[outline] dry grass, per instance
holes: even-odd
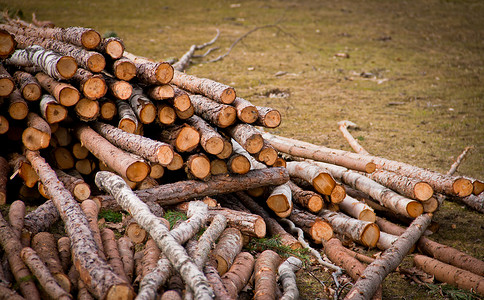
[[[236,46],[230,55],[219,63],[193,65],[187,72],[220,81],[235,86],[238,94],[257,104],[279,108],[283,115],[283,125],[273,132],[324,145],[350,150],[336,128],[337,121],[348,118],[362,128],[354,133],[368,151],[374,154],[444,172],[467,145],[475,145],[474,149],[460,167],[458,173],[484,179],[484,22],[484,2],[431,0],[421,1],[218,1],[64,1],[54,0],[32,1],[0,1],[0,8],[20,9],[27,18],[35,10],[39,19],[48,19],[60,26],[89,26],[102,32],[114,31],[125,40],[127,51],[156,59],[179,57],[193,44],[210,40],[218,27],[221,31],[217,55],[225,51],[236,38],[254,27],[278,22],[282,30],[270,28],[257,31]],[[435,239],[484,259],[482,241],[484,218],[454,203],[448,203],[435,217],[442,227]],[[398,275],[393,275],[384,286],[385,298],[427,298],[426,289],[412,286]],[[302,286],[304,298],[318,297],[310,277],[304,277],[306,289]],[[336,53],[348,53],[350,58],[335,57]],[[282,76],[274,76],[279,71],[288,72]]]

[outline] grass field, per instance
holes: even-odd
[[[211,57],[224,53],[234,40],[255,27],[274,23],[278,26],[257,30],[237,44],[228,57],[216,63],[204,63],[204,59],[197,59],[187,72],[235,86],[238,95],[260,105],[271,106],[280,110],[283,116],[283,123],[274,133],[336,148],[351,150],[337,129],[337,122],[346,119],[355,122],[361,129],[352,133],[370,153],[442,172],[446,171],[466,146],[475,146],[456,173],[484,179],[484,21],[484,1],[425,0],[421,1],[186,1],[119,1],[0,0],[0,9],[19,10],[28,21],[33,11],[40,20],[50,20],[59,26],[89,26],[103,33],[114,32],[123,39],[129,52],[159,60],[180,57],[193,44],[200,44],[210,40],[219,28],[220,36],[216,44],[220,48]],[[442,226],[434,239],[484,259],[484,217],[455,203],[447,203],[434,217]],[[384,285],[384,299],[412,299],[429,297],[427,288],[411,284],[399,275],[391,275]],[[301,278],[302,295],[304,299],[326,298],[319,282],[308,275]],[[347,58],[334,55],[338,53],[347,54]]]

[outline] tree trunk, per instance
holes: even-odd
[[[474,195],[470,195],[462,198],[460,198],[460,201],[464,202],[467,206],[481,213],[484,213],[484,193],[480,193],[478,196]]]
[[[242,248],[242,244],[243,240],[241,232],[235,228],[226,228],[220,237],[218,242],[212,252],[212,254],[215,259],[217,263],[217,270],[220,275],[222,275],[228,271],[230,267],[233,263],[235,258],[240,252]]]
[[[67,107],[75,105],[80,99],[80,93],[76,88],[69,84],[62,82],[57,81],[50,76],[44,73],[40,72],[35,75],[35,77],[43,88],[56,99],[58,103],[62,105]]]
[[[285,184],[274,187],[266,201],[267,206],[279,217],[282,218],[288,217],[290,215],[293,208],[292,195],[291,188],[286,182]]]
[[[194,109],[195,114],[201,117],[210,123],[221,128],[225,128],[235,123],[236,119],[236,109],[232,106],[224,104],[218,103],[208,98],[201,95],[195,95],[193,94],[189,96]]]
[[[73,172],[71,171],[67,173],[60,170],[56,170],[56,175],[66,188],[78,201],[82,201],[87,199],[90,197],[91,191],[89,185],[85,183],[81,175],[77,171]]]
[[[100,114],[99,118],[103,120],[108,121],[112,120],[117,114],[117,107],[115,101],[110,99],[104,98],[102,98],[98,100],[100,108]]]
[[[0,214],[0,242],[8,260],[11,271],[19,285],[20,290],[22,294],[30,299],[40,299],[39,293],[32,278],[28,268],[25,265],[20,256],[20,252],[23,247],[16,235]]]
[[[244,99],[245,98],[236,97],[233,103],[232,103],[235,107],[237,111],[237,117],[241,122],[250,124],[255,122],[257,119],[259,115],[258,114],[257,108],[250,102]]]
[[[212,159],[210,162],[210,167],[211,175],[214,176],[226,174],[229,172],[227,163],[224,160],[216,158],[218,159]]]
[[[136,131],[138,127],[138,119],[135,113],[131,107],[127,102],[119,100],[116,100],[116,105],[118,113],[119,122],[117,127],[121,129],[126,132],[134,134]]]
[[[13,74],[13,78],[17,84],[21,93],[23,98],[28,101],[35,101],[39,100],[42,94],[41,86],[34,76],[29,73],[21,71],[17,71]]]
[[[385,277],[391,272],[396,269],[411,248],[422,235],[431,221],[431,216],[428,214],[424,214],[416,218],[409,227],[398,239],[393,245],[392,247],[383,252],[383,254],[367,267],[348,294],[347,294],[345,299],[368,299],[372,297]]]
[[[381,185],[366,177],[353,171],[348,170],[342,167],[332,165],[319,162],[316,162],[317,165],[325,169],[333,175],[337,179],[349,185],[354,188],[364,192],[371,196],[375,200],[379,201],[381,205],[388,208],[393,211],[408,217],[414,218],[423,213],[423,208],[421,203],[404,197]]]
[[[340,209],[347,214],[359,220],[371,222],[375,222],[376,218],[376,214],[372,208],[363,202],[359,201],[351,196],[347,195],[344,199],[339,205]]]
[[[211,174],[210,169],[210,161],[206,155],[202,153],[196,153],[189,156],[185,164],[185,171],[189,178],[204,180],[208,180]]]
[[[215,214],[211,219],[210,225],[201,236],[198,241],[194,252],[190,254],[198,268],[202,270],[206,263],[209,258],[210,251],[212,248],[212,246],[220,236],[225,229],[228,223],[226,217],[220,214]]]
[[[433,190],[431,186],[427,183],[412,177],[407,177],[402,175],[396,174],[392,172],[383,170],[377,170],[377,171],[367,175],[368,177],[382,185],[387,187],[406,197],[411,199],[415,199],[421,201],[426,201],[430,199],[433,195]]]
[[[159,101],[160,100],[166,100],[175,97],[175,94],[174,89],[171,85],[167,84],[163,84],[165,85],[158,85],[149,87],[146,91],[146,93],[151,99]]]
[[[168,84],[172,79],[174,75],[174,71],[172,66],[165,62],[161,62],[155,63],[141,57],[139,57],[125,51],[124,53],[125,57],[126,57],[133,61],[136,67],[136,74],[138,79],[142,82],[146,84],[151,85]]]
[[[303,264],[301,260],[293,256],[291,256],[284,261],[278,268],[279,279],[283,287],[284,292],[282,297],[279,299],[284,300],[293,300],[299,299],[299,293],[296,281],[296,277],[295,272],[301,269]]]
[[[67,108],[61,105],[55,98],[48,94],[44,94],[41,99],[40,104],[40,111],[44,119],[50,124],[55,124],[60,122],[66,119],[68,113]]]
[[[214,292],[215,296],[215,299],[225,299],[232,300],[228,294],[224,286],[219,274],[217,270],[214,266],[208,264],[204,267],[203,271]]]
[[[414,264],[425,272],[434,276],[438,280],[468,291],[470,290],[484,297],[484,278],[468,271],[460,269],[423,255],[414,255]]]
[[[107,261],[117,275],[127,282],[130,282],[127,276],[124,271],[124,267],[123,262],[120,255],[114,233],[113,231],[107,228],[103,228],[100,233],[105,254]]]
[[[24,219],[24,225],[25,229],[29,231],[31,234],[35,234],[39,232],[46,231],[58,220],[60,216],[59,213],[55,207],[54,203],[50,199],[43,204],[39,206],[33,211],[27,214]]]
[[[182,125],[175,125],[167,127],[160,133],[160,140],[172,145],[177,151],[182,152],[189,152],[195,149],[199,145],[200,139],[200,135],[198,131],[194,128],[186,124]]]
[[[156,121],[163,126],[166,125],[173,125],[177,117],[175,109],[170,105],[166,103],[159,103],[156,105],[157,115]]]
[[[214,296],[207,282],[205,277],[187,255],[183,247],[179,245],[169,233],[165,226],[150,212],[148,206],[143,203],[124,183],[120,177],[108,172],[98,172],[96,176],[96,183],[100,188],[105,189],[114,194],[121,207],[129,212],[140,225],[148,231],[162,251],[167,257],[185,281],[191,287],[195,294],[196,299],[210,299]]]
[[[303,179],[312,184],[318,193],[329,196],[332,192],[336,185],[336,183],[329,172],[326,172],[321,168],[314,164],[307,162],[288,162],[286,166],[290,175],[290,176],[299,178]]]
[[[354,241],[360,243],[366,247],[370,247],[371,248],[376,246],[380,236],[380,231],[377,225],[371,222],[358,220],[347,216],[343,214],[326,210],[322,210],[319,215],[329,222],[337,233],[344,235],[348,237]]]
[[[0,64],[0,97],[6,97],[10,95],[13,91],[15,89],[15,85],[14,80],[8,72],[3,66],[4,65]],[[0,33],[1,35],[1,30]]]
[[[258,118],[255,123],[257,125],[269,128],[275,128],[279,126],[281,122],[281,115],[279,111],[275,109],[269,107],[265,107],[257,106],[258,116]]]
[[[157,115],[157,110],[155,105],[151,101],[143,92],[142,88],[134,88],[131,96],[128,100],[133,110],[138,118],[142,124],[148,124],[152,123],[155,119]]]
[[[293,182],[289,180],[288,184],[290,188],[292,193],[292,197],[295,203],[304,208],[307,208],[310,212],[314,213],[318,213],[324,207],[324,203],[322,197],[316,193],[312,191],[303,190]]]
[[[47,148],[49,145],[51,137],[51,131],[50,127],[45,120],[35,113],[29,112],[27,119],[27,128],[23,131],[22,136],[22,140],[23,144],[27,149],[32,150],[37,150]]]
[[[254,299],[258,300],[263,299],[276,299],[276,281],[277,269],[281,261],[281,259],[278,254],[271,250],[266,250],[260,254],[255,263],[254,272]]]
[[[6,203],[7,195],[7,188],[8,176],[10,168],[8,161],[4,158],[0,156],[0,205],[4,205]],[[23,220],[23,215],[22,218]]]
[[[116,37],[110,37],[106,38],[102,38],[98,46],[96,47],[96,51],[103,53],[109,56],[112,60],[116,60],[122,57],[123,56],[125,47],[123,42],[120,38]]]
[[[112,144],[86,125],[79,125],[75,130],[76,135],[81,142],[92,154],[105,163],[111,168],[123,176],[131,181],[138,182],[142,181],[150,173],[150,168],[148,164],[134,157],[120,149],[112,145]]]
[[[288,181],[288,173],[282,168],[269,168],[271,169],[249,171],[246,175],[230,176],[230,177],[223,175],[212,177],[210,181],[205,182],[192,180],[185,181],[181,181],[174,183],[161,185],[153,188],[134,192],[143,202],[156,201],[162,206],[176,204],[187,200],[193,198],[234,192],[262,186],[273,185],[279,185]],[[96,197],[102,204],[103,208],[108,209],[119,210],[120,208],[112,196],[108,195],[104,195]]]
[[[315,243],[320,244],[322,243],[322,240],[330,240],[333,236],[333,229],[330,223],[314,215],[296,208],[293,208],[291,215],[290,214],[289,219],[293,222],[312,238]]]
[[[24,247],[20,253],[22,259],[32,272],[35,277],[38,281],[43,290],[53,299],[58,299],[63,300],[72,299],[72,296],[60,286],[58,284],[55,280],[50,273],[48,268],[46,267],[33,249],[28,247]]]
[[[195,128],[200,134],[200,144],[205,151],[210,154],[215,155],[220,154],[222,151],[224,146],[223,137],[209,124],[201,118],[196,115],[194,115],[186,120],[187,124],[188,124]]]
[[[175,112],[178,117],[179,118],[183,120],[190,118],[194,113],[194,108],[191,102],[189,95],[183,90],[182,90],[175,86],[172,86],[174,91],[174,95],[173,98],[168,99],[167,101],[172,105],[175,110]]]
[[[81,278],[88,286],[91,292],[96,296],[100,298],[109,299],[116,298],[123,294],[128,299],[132,299],[134,295],[131,287],[114,273],[111,270],[104,260],[97,255],[97,248],[89,226],[88,221],[77,203],[66,189],[62,185],[58,180],[54,172],[37,152],[27,151],[27,157],[39,176],[52,200],[60,214],[71,242],[74,263],[80,274]]]
[[[70,79],[74,81],[78,84],[80,90],[86,98],[90,100],[94,100],[98,99],[102,97],[107,93],[108,87],[102,75],[100,74],[94,74],[87,70],[82,68],[78,68],[75,75]]]
[[[128,100],[132,94],[133,90],[133,86],[129,83],[128,82],[123,80],[119,80],[110,76],[106,74],[103,74],[103,78],[108,88],[109,93],[114,97],[117,99],[122,100]]]
[[[25,119],[29,111],[29,109],[27,103],[23,98],[19,90],[18,89],[14,89],[12,93],[8,96],[7,100],[8,104],[8,112],[11,118],[15,120],[21,120]]]
[[[121,261],[122,261],[124,274],[126,275],[128,282],[132,282],[133,281],[134,269],[134,246],[133,244],[128,237],[122,236],[124,237],[120,237],[117,241],[117,245]]]
[[[248,173],[251,169],[251,164],[249,160],[246,156],[243,155],[238,153],[233,153],[235,154],[231,155],[227,161],[227,168],[231,173],[238,174],[244,174]]]
[[[227,218],[228,226],[231,227],[236,228],[242,232],[243,234],[260,238],[264,237],[266,234],[266,224],[263,218],[259,215],[220,207],[210,207],[209,212],[209,219],[213,219],[216,215],[220,214]]]
[[[259,153],[257,152],[261,151],[264,145],[264,140],[260,132],[254,127],[248,124],[236,124],[235,126],[227,128],[226,132],[249,153],[252,154]]]
[[[92,126],[97,132],[109,141],[109,142],[122,149],[136,154],[154,163],[158,163],[163,166],[166,166],[172,162],[174,154],[172,147],[165,143],[153,140],[143,136],[128,133],[108,124],[97,122],[93,122]]]
[[[35,251],[56,282],[65,292],[70,293],[71,289],[71,285],[68,276],[64,273],[58,253],[56,242],[54,237],[51,233],[45,232],[41,232],[32,237],[31,248]]]
[[[246,286],[250,279],[252,274],[255,262],[254,257],[250,253],[246,252],[241,252],[236,256],[232,265],[228,271],[220,277],[227,292],[233,299],[237,299],[237,297],[241,290]]]
[[[15,51],[17,44],[15,40],[14,36],[7,31],[3,29],[0,29],[0,39],[2,42],[2,46],[0,49],[0,58],[4,59],[6,58]]]
[[[109,69],[114,76],[118,79],[120,80],[129,81],[135,77],[136,75],[136,67],[134,63],[129,59],[128,58],[124,56],[114,61],[109,67]]]
[[[191,92],[203,95],[211,99],[220,103],[226,104],[230,104],[235,101],[236,95],[235,90],[231,87],[209,79],[205,78],[199,78],[192,75],[188,75],[182,72],[178,71],[174,71],[174,76],[171,82],[181,88]]]
[[[71,253],[70,240],[69,238],[64,236],[58,239],[57,242],[58,255],[64,274],[67,274],[71,265]]]
[[[380,235],[377,245],[377,247],[381,250],[385,250],[391,248],[398,238],[398,236],[397,236],[383,232],[381,232]],[[412,247],[409,251],[410,252],[408,253],[413,252],[415,247]]]
[[[83,98],[76,104],[75,109],[76,114],[79,119],[80,120],[84,122],[88,122],[96,120],[99,117],[100,113],[100,106],[98,101],[96,100],[90,100],[86,98]]]

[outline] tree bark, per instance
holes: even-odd
[[[155,119],[157,115],[157,110],[155,105],[151,101],[143,92],[144,91],[140,88],[135,87],[128,101],[136,115],[142,124],[148,124],[152,123]]]
[[[299,293],[296,281],[296,277],[295,272],[302,268],[302,261],[294,256],[291,256],[284,261],[278,268],[279,279],[283,287],[284,292],[282,297],[279,299],[286,300],[299,299]]]
[[[275,128],[279,126],[281,122],[281,115],[279,111],[275,109],[269,107],[265,107],[257,106],[258,116],[258,118],[255,123],[257,125],[269,128]]]
[[[104,251],[107,261],[117,275],[127,282],[130,282],[127,276],[124,271],[124,267],[118,248],[114,233],[111,229],[107,228],[103,228],[100,232]]]
[[[376,218],[376,214],[372,208],[363,202],[356,199],[348,195],[344,199],[339,205],[340,209],[347,214],[359,220],[371,222],[375,222]]]
[[[431,222],[431,215],[425,214],[416,218],[409,227],[390,248],[383,252],[383,254],[367,267],[348,294],[347,294],[345,299],[368,299],[372,297],[385,277],[391,272],[396,269],[411,248],[421,236]]]
[[[55,98],[59,104],[69,107],[75,105],[80,99],[80,93],[76,88],[69,84],[62,82],[56,80],[50,76],[42,72],[38,72],[35,76],[41,86]]]
[[[116,100],[116,105],[118,113],[119,122],[117,127],[129,133],[135,133],[138,127],[138,119],[135,113],[131,107],[127,102],[119,100]]]
[[[80,204],[80,206],[85,215],[89,225],[89,227],[92,233],[93,238],[97,247],[96,253],[101,259],[106,260],[106,256],[105,255],[99,227],[98,224],[98,220],[99,208],[95,202],[89,199],[87,199]]]
[[[206,182],[191,180],[162,185],[149,189],[134,192],[143,202],[151,201],[157,201],[161,206],[177,204],[192,198],[199,197],[208,196],[245,190],[257,187],[271,185],[279,185],[288,181],[288,173],[282,168],[271,168],[269,169],[251,171],[244,175],[232,176],[228,177],[224,175],[214,176],[210,180]],[[103,208],[108,209],[119,210],[120,208],[112,196],[105,195],[95,197],[102,203]]]
[[[6,97],[10,95],[13,91],[15,89],[15,85],[14,80],[8,72],[3,66],[4,65],[0,64],[0,97]]]
[[[51,131],[50,127],[45,120],[35,113],[29,112],[27,119],[27,128],[23,131],[22,136],[22,140],[23,144],[27,149],[32,150],[37,150],[47,148],[49,145],[51,137]]]
[[[166,100],[172,105],[175,110],[177,117],[183,120],[190,118],[194,113],[194,108],[192,104],[189,96],[188,93],[183,90],[182,90],[175,86],[172,86],[173,90],[174,90],[174,94],[173,98],[170,98]]]
[[[322,197],[316,193],[312,191],[303,190],[293,182],[289,180],[288,184],[291,190],[293,202],[304,208],[308,209],[311,213],[317,213],[324,207],[324,203]]]
[[[94,100],[98,99],[102,97],[107,93],[108,87],[102,75],[100,74],[94,74],[87,70],[82,68],[78,68],[75,75],[70,79],[76,82],[80,90],[86,98],[90,100]]]
[[[246,252],[241,252],[236,256],[232,265],[228,271],[220,277],[227,292],[233,299],[237,299],[237,297],[241,290],[246,286],[250,279],[252,274],[255,262],[254,257],[250,253]]]
[[[333,236],[333,229],[330,223],[314,215],[296,208],[293,208],[291,215],[290,214],[289,219],[293,222],[312,238],[313,241],[318,244],[321,244],[323,240],[330,240]]]
[[[56,170],[56,175],[66,188],[78,201],[82,201],[87,199],[91,196],[91,191],[89,185],[85,183],[81,175],[77,171],[75,172],[70,171],[67,173],[60,170]]]
[[[10,206],[10,207],[8,211],[8,215],[9,225],[10,225],[12,230],[15,234],[20,241],[21,237],[24,224],[25,210],[25,206],[24,202],[20,200],[15,200]],[[4,205],[5,203],[1,204]]]
[[[230,267],[233,263],[235,258],[240,252],[242,248],[243,244],[243,240],[241,232],[235,228],[226,228],[222,234],[212,253],[213,256],[217,262],[216,267],[219,274],[222,275],[228,271]]]
[[[276,279],[277,269],[281,261],[281,259],[278,254],[271,250],[266,250],[260,254],[255,263],[254,272],[254,292],[254,299],[258,300],[261,299],[276,299]]]
[[[4,158],[0,156],[0,205],[4,205],[6,203],[7,195],[7,188],[8,176],[10,168],[8,161]],[[23,215],[22,218],[23,220]]]
[[[66,236],[62,237],[57,240],[57,244],[58,254],[62,268],[64,274],[67,274],[71,265],[71,254],[70,239]]]
[[[434,276],[437,280],[456,286],[461,289],[475,292],[484,297],[484,277],[480,276],[468,271],[460,269],[423,255],[415,255],[414,260],[415,265],[425,272]]]
[[[329,196],[332,192],[336,185],[335,181],[329,172],[326,172],[321,168],[314,164],[307,162],[288,162],[286,166],[290,175],[290,176],[299,178],[303,179],[312,184],[318,193]]]
[[[168,144],[150,139],[146,137],[129,133],[110,125],[99,122],[92,123],[92,128],[96,131],[111,143],[122,149],[136,154],[154,163],[158,163],[163,166],[166,166],[172,162],[174,154],[172,147]]]
[[[236,109],[232,106],[226,104],[218,103],[208,98],[201,95],[195,95],[193,94],[189,96],[194,109],[195,114],[201,117],[210,123],[221,128],[225,128],[235,123],[236,119]]]
[[[200,144],[205,151],[210,154],[215,155],[220,154],[222,151],[224,146],[223,137],[209,124],[201,118],[196,115],[194,115],[186,120],[187,124],[188,124],[195,128],[200,134]]]
[[[212,299],[213,293],[208,284],[204,275],[200,272],[196,266],[186,253],[183,247],[179,245],[169,233],[168,229],[150,212],[148,206],[141,201],[124,183],[120,177],[108,172],[98,172],[96,176],[96,183],[100,188],[108,190],[114,194],[121,207],[129,212],[142,227],[146,229],[155,240],[162,251],[174,266],[175,269],[180,272],[181,276],[194,291],[196,299]]]
[[[134,269],[134,246],[133,244],[128,237],[120,237],[117,241],[117,245],[121,261],[122,261],[124,274],[126,275],[128,283],[133,281]]]
[[[13,78],[17,84],[23,98],[28,101],[35,101],[39,100],[42,94],[41,86],[34,76],[29,73],[21,71],[17,71],[13,74]]]
[[[136,74],[138,79],[142,82],[149,85],[168,84],[172,79],[174,75],[174,71],[172,66],[166,62],[156,63],[152,62],[147,59],[140,57],[134,55],[125,51],[124,53],[125,57],[126,57],[133,61],[136,67]]]
[[[232,103],[235,107],[237,111],[237,117],[241,122],[250,124],[255,122],[258,118],[259,117],[257,108],[250,102],[244,99],[245,98],[236,97],[233,103]]]
[[[231,87],[209,79],[205,78],[199,78],[192,75],[188,75],[182,72],[178,71],[174,71],[172,82],[174,84],[181,88],[191,92],[203,95],[211,99],[220,103],[227,104],[231,104],[235,100],[236,96],[235,90]]]
[[[81,278],[96,297],[107,299],[116,298],[123,294],[127,299],[132,299],[134,295],[131,287],[114,273],[111,270],[104,260],[97,255],[97,248],[89,226],[88,221],[77,203],[66,189],[59,182],[54,172],[37,152],[27,151],[27,157],[36,171],[52,199],[65,225],[67,232],[72,244],[73,261],[80,274]]]
[[[220,236],[225,229],[228,223],[227,218],[221,214],[217,214],[213,216],[209,226],[208,227],[197,242],[196,247],[194,253],[191,253],[191,256],[199,269],[202,270],[206,263],[209,258],[210,251],[212,248],[212,246],[215,242]]]
[[[60,286],[58,284],[55,280],[50,273],[48,268],[46,267],[33,249],[28,247],[24,247],[20,253],[22,259],[32,272],[38,281],[45,292],[53,299],[58,299],[63,300],[72,299],[72,296]]]
[[[80,125],[75,128],[75,133],[77,137],[86,148],[96,157],[107,164],[111,168],[123,176],[131,181],[138,182],[142,181],[150,173],[150,168],[148,164],[141,160],[137,159],[120,149],[112,145],[112,144],[86,125]]]
[[[98,46],[96,46],[96,51],[103,53],[106,55],[108,55],[110,59],[115,60],[120,58],[123,56],[125,47],[123,42],[120,38],[114,37],[110,37],[106,38],[102,38]]]

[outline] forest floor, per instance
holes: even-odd
[[[281,1],[126,1],[0,0],[0,8],[21,12],[28,21],[33,11],[39,20],[51,20],[58,26],[89,26],[104,34],[113,32],[123,39],[128,52],[158,60],[178,58],[193,45],[211,40],[218,28],[221,34],[215,46],[221,47],[210,58],[224,53],[237,38],[255,27],[271,24],[277,25],[257,30],[238,43],[227,58],[214,63],[204,63],[209,58],[199,59],[188,69],[188,73],[213,79],[235,87],[238,95],[258,105],[270,106],[280,110],[283,117],[282,125],[273,133],[335,148],[351,150],[337,129],[338,120],[351,120],[361,128],[354,133],[364,148],[373,154],[445,173],[466,146],[474,146],[456,174],[484,179],[484,21],[484,1],[435,0],[413,1],[331,1],[327,0]],[[484,216],[466,208],[460,203],[447,202],[434,217],[441,229],[431,238],[484,260]],[[398,273],[394,273],[385,280],[383,287],[384,299],[444,298],[446,294],[412,282]],[[321,283],[330,279],[327,273],[315,267],[298,278],[303,299],[325,299],[327,295]],[[403,264],[410,268],[411,262],[408,258]]]

